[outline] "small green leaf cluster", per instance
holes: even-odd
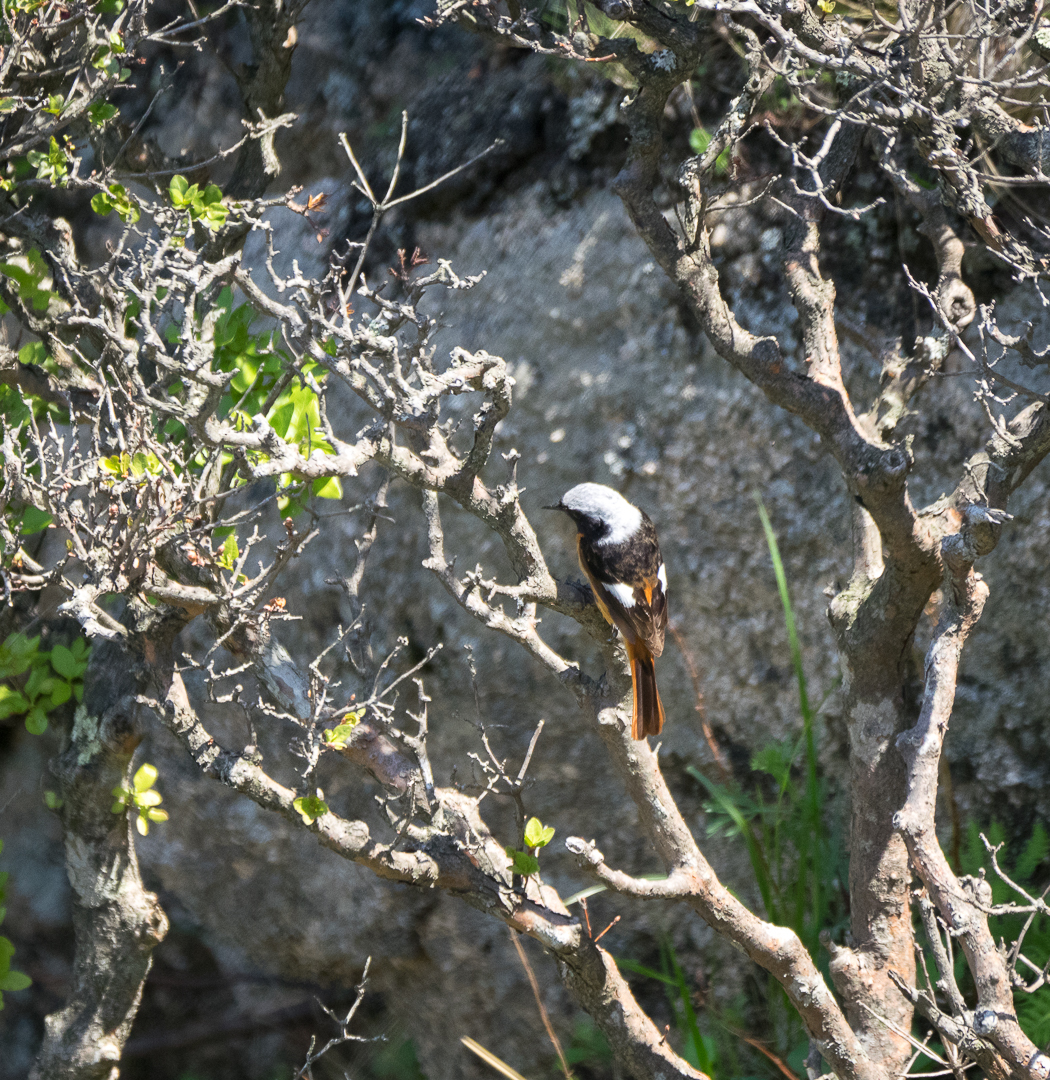
[[[45,6],[48,0],[4,0],[3,6],[5,11],[10,15],[15,13],[24,14],[28,14],[36,11]]]
[[[172,178],[169,188],[169,196],[173,205],[176,209],[188,211],[192,221],[200,220],[211,231],[216,231],[224,225],[229,213],[228,208],[222,204],[222,191],[217,185],[209,184],[202,192],[197,184],[190,185],[184,176],[178,174]]]
[[[16,950],[10,940],[4,936],[0,936],[0,1009],[3,1009],[3,991],[9,992],[23,990],[31,986],[32,980],[24,973],[11,969],[11,960]],[[9,876],[7,872],[1,872],[0,877],[0,924],[4,921],[6,914],[6,884]],[[0,852],[4,842],[0,839]]]
[[[364,715],[366,709],[362,708],[356,711],[351,712],[334,728],[324,730],[325,741],[332,747],[338,749],[345,747],[348,740],[351,736],[354,729]]]
[[[293,807],[300,815],[306,825],[310,825],[318,818],[329,812],[329,807],[324,800],[322,789],[317,789],[317,794],[313,796],[300,796],[293,800]]]
[[[110,811],[115,814],[137,811],[136,828],[140,835],[147,836],[149,829],[149,823],[167,821],[169,817],[167,811],[158,808],[163,796],[152,787],[158,776],[158,770],[152,764],[144,763],[137,771],[132,780],[132,787],[118,786],[111,789],[115,799]]]
[[[124,223],[136,223],[140,218],[141,214],[138,204],[129,194],[124,186],[118,183],[109,184],[108,191],[97,193],[91,200],[91,207],[99,215],[106,216],[114,210]]]
[[[291,356],[278,346],[279,339],[274,331],[252,332],[258,313],[249,303],[235,304],[233,289],[223,286],[210,306],[198,311],[196,334],[202,339],[207,333],[212,350],[212,370],[230,376],[217,411],[218,418],[229,421],[239,430],[249,430],[261,414],[277,435],[305,455],[335,453],[323,434],[318,393],[328,374],[323,366],[309,361],[299,366],[294,379],[281,389],[278,385],[295,365]],[[310,496],[340,500],[344,492],[339,477],[322,477],[306,482],[287,472],[278,478],[278,507],[283,516],[294,516],[303,511]],[[182,444],[191,472],[200,473],[211,459],[194,444],[184,424],[174,416],[163,421],[162,432],[172,443]],[[186,332],[183,322],[172,319],[162,326],[162,335],[170,346],[179,347]],[[186,389],[181,379],[174,379],[165,386],[169,396],[180,400]],[[126,320],[128,336],[136,334],[137,305],[129,304]],[[115,475],[122,475],[116,456],[102,464]],[[252,463],[265,460],[265,454],[254,450],[248,454]],[[232,453],[223,452],[219,465],[224,468],[233,461]],[[229,480],[235,486],[246,481],[236,471]],[[325,350],[334,352],[334,344],[328,343]]]
[[[51,135],[47,151],[29,151],[26,156],[29,165],[37,170],[36,177],[57,185],[63,184],[68,174],[71,156],[67,148],[59,143],[55,137]]]
[[[262,411],[272,391],[291,364],[291,358],[275,346],[275,334],[271,331],[253,335],[250,328],[257,314],[248,303],[234,307],[232,289],[221,290],[215,306],[226,310],[215,322],[213,332],[214,352],[213,369],[233,375],[219,408],[219,415],[247,428],[252,418]],[[302,367],[302,376],[283,390],[265,413],[266,420],[281,438],[294,445],[306,456],[318,450],[331,455],[333,449],[320,433],[320,408],[315,388],[325,380],[326,373],[320,365],[308,363]],[[291,490],[277,500],[281,513],[293,517],[305,508],[305,501],[311,494],[325,499],[341,499],[343,492],[339,478],[319,478],[308,484],[297,485],[292,474],[282,474],[279,480],[280,488]],[[184,430],[178,422],[169,422],[169,432],[180,438]],[[178,338],[178,328],[171,324],[168,338]]]
[[[229,571],[233,571],[240,554],[237,539],[233,529],[225,533],[222,550],[216,560],[218,566]],[[215,530],[215,533],[223,532],[226,530]]]
[[[511,861],[509,865],[515,875],[526,876],[539,872],[539,861],[536,854],[540,849],[550,843],[555,833],[554,827],[545,825],[536,817],[531,817],[526,824],[524,835],[524,844],[530,851],[523,851],[509,847],[504,849]]]
[[[11,257],[6,262],[0,262],[0,273],[14,282],[17,287],[20,300],[27,306],[39,312],[46,312],[53,300],[60,302],[60,298],[52,290],[53,279],[47,265],[38,249],[32,247],[27,252]]]
[[[126,452],[99,460],[99,468],[114,478],[107,483],[114,483],[119,479],[131,479],[141,482],[146,482],[152,477],[158,476],[163,470],[162,464],[154,453],[137,452],[133,455]]]
[[[99,48],[92,60],[92,66],[110,78],[116,78],[122,83],[131,75],[130,68],[123,67],[118,57],[125,53],[126,49],[121,35],[116,32],[111,32],[106,43]]]
[[[48,726],[47,714],[73,698],[79,703],[83,698],[83,675],[87,666],[91,650],[84,638],[77,638],[69,648],[59,644],[49,651],[39,649],[40,636],[29,638],[19,632],[9,635],[0,649],[0,719],[26,713],[25,726],[33,734],[42,734]]]

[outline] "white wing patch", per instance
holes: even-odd
[[[605,585],[608,590],[619,602],[626,610],[635,607],[634,589],[626,584],[619,583]]]
[[[667,580],[665,566],[662,562],[658,571],[657,577],[665,593],[667,592]]]

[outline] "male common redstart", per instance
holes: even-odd
[[[662,654],[667,620],[667,580],[655,529],[649,517],[610,487],[585,482],[570,489],[553,508],[567,513],[578,527],[577,546],[580,565],[593,590],[595,600],[605,619],[617,629],[623,637],[631,670],[633,689],[632,737],[637,740],[660,733],[665,716],[656,685],[654,658]]]

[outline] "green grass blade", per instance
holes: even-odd
[[[778,922],[781,916],[776,899],[777,885],[768,863],[764,850],[749,822],[734,801],[731,792],[709,780],[696,766],[688,766],[686,772],[703,785],[712,799],[732,820],[744,838],[747,845],[750,859],[766,912],[766,917]]]
[[[801,931],[806,893],[810,896],[812,926],[817,929],[823,921],[825,901],[822,888],[821,875],[825,842],[814,728],[815,712],[811,706],[787,579],[773,526],[760,495],[755,491],[754,497],[772,561],[782,607],[796,681],[802,718],[806,763],[806,781],[803,813],[807,825],[797,838],[800,860],[800,871],[796,884],[796,930]]]
[[[670,940],[666,937],[663,946],[678,993],[681,1016],[680,1026],[684,1034],[692,1041],[697,1066],[708,1076],[713,1076],[712,1063],[698,1025],[696,1014],[692,1004],[691,995],[682,969]]]
[[[807,730],[811,730],[814,714],[809,701],[806,680],[788,585],[775,534],[766,509],[759,494],[755,491],[754,496],[772,560],[779,593],[783,609],[791,656],[797,682],[801,713]]]

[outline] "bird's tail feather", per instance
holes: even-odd
[[[665,719],[665,714],[657,689],[654,660],[650,654],[634,653],[630,656],[633,690],[632,737],[637,740],[660,733]]]

